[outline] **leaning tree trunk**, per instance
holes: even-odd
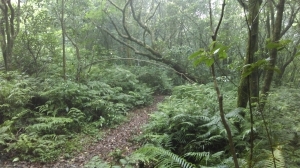
[[[160,3],[155,7],[152,14],[146,18],[141,18],[139,13],[137,13],[136,8],[133,4],[133,0],[129,0],[125,1],[125,5],[122,7],[118,6],[117,4],[110,0],[107,1],[118,10],[122,15],[122,19],[119,26],[118,21],[114,21],[111,17],[107,11],[106,13],[111,22],[111,23],[115,30],[116,34],[111,31],[110,28],[106,28],[101,26],[97,26],[98,28],[106,33],[118,42],[132,50],[134,54],[145,56],[150,60],[155,61],[162,63],[166,65],[172,69],[179,75],[183,78],[189,81],[201,83],[202,80],[198,77],[195,76],[190,73],[182,66],[177,63],[177,62],[167,58],[164,58],[161,52],[157,50],[154,46],[155,42],[157,42],[154,37],[153,30],[148,26],[146,22],[151,19],[157,11]],[[135,22],[143,32],[143,37],[138,37],[133,34],[129,31],[128,22],[128,14],[131,14],[131,16]],[[149,36],[149,39],[144,38]]]

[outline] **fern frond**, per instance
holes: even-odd
[[[260,167],[269,168],[273,168],[275,167],[274,164],[274,159],[275,159],[276,168],[285,168],[285,162],[282,150],[282,146],[277,146],[274,151],[274,156],[275,158],[273,158],[273,156],[270,150],[269,152],[268,150],[267,155],[268,155],[267,159],[261,161],[256,164],[258,165],[254,166],[258,168]]]
[[[226,118],[236,118],[240,120],[241,121],[245,120],[244,119],[240,114],[243,110],[242,108],[237,108],[233,110],[226,114]]]
[[[212,154],[209,152],[189,152],[185,154],[184,157],[191,157],[195,159],[196,161],[200,161],[201,160],[205,157],[207,158]]]
[[[271,168],[275,167],[274,164],[273,160],[275,159],[276,168],[285,168],[285,163],[282,151],[282,146],[277,146],[275,150],[274,151],[274,157],[276,158],[273,158],[272,154],[270,154],[268,160],[265,161],[265,167],[267,168]]]
[[[146,157],[155,162],[156,166],[154,167],[163,168],[169,167],[172,168],[178,167],[187,168],[193,168],[196,166],[187,161],[182,157],[175,154],[170,151],[158,147],[152,146],[148,145],[150,146],[145,146],[141,148],[137,151],[135,152],[143,154]],[[149,159],[144,159],[147,160]]]

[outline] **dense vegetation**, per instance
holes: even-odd
[[[290,0],[225,0],[221,1],[205,0],[154,0],[148,1],[126,0],[71,0],[32,0],[22,1],[0,0],[0,40],[2,56],[0,62],[0,163],[5,160],[16,162],[23,160],[33,162],[53,162],[60,158],[70,159],[87,144],[100,141],[102,129],[122,124],[131,110],[152,104],[153,95],[159,94],[168,95],[165,101],[159,105],[158,111],[153,113],[141,136],[137,137],[132,141],[144,145],[129,156],[124,156],[121,150],[111,151],[115,163],[107,163],[97,156],[87,162],[86,167],[162,167],[300,167],[300,151],[299,98],[300,36],[300,5],[298,1]]]

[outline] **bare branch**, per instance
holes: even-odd
[[[125,5],[122,11],[122,16],[123,14],[122,21],[123,29],[124,29],[128,37],[130,38],[131,35],[130,34],[127,28],[126,23],[126,9],[129,4],[130,1],[128,1]]]
[[[121,11],[122,11],[122,9],[110,0],[108,0],[114,7]]]
[[[14,39],[15,36],[15,32],[14,25],[15,12],[14,9],[11,4],[11,1],[7,1],[8,6],[10,10],[11,15],[10,18],[10,27],[11,35]]]
[[[223,19],[225,7],[226,3],[225,5],[225,0],[222,5],[222,9],[220,10],[222,11],[221,14],[219,21],[214,33],[214,34],[215,39],[217,35],[221,24]]]
[[[243,7],[244,10],[248,10],[248,6],[245,1],[244,3],[244,0],[237,0],[239,4]]]
[[[160,2],[159,2],[154,11],[152,14],[153,15],[150,15],[148,19],[147,18],[145,22],[148,22],[151,18],[152,20],[152,18],[155,14],[158,9],[159,5],[160,7]]]
[[[141,22],[140,17],[138,17],[136,16],[132,1],[133,0],[129,0],[131,8],[131,9],[133,16],[134,20],[138,23],[140,27],[142,27],[145,31],[149,33],[151,37],[151,42],[152,40],[152,31],[148,28],[150,27],[148,27],[144,24]]]
[[[299,7],[295,10],[293,6],[291,6],[291,12],[288,23],[283,29],[280,34],[280,37],[282,37],[290,28],[294,22],[296,16],[300,10],[300,7]]]
[[[120,27],[106,11],[104,11],[107,15],[117,33],[117,35],[115,35],[108,29],[104,27],[98,26],[95,24],[99,29],[103,30],[103,32],[107,33],[110,37],[118,42],[134,51],[134,53],[140,55],[145,56],[150,59],[153,60],[158,61],[170,67],[176,71],[185,79],[189,81],[197,81],[197,78],[195,77],[191,74],[187,73],[185,68],[181,67],[178,63],[168,59],[163,58],[162,54],[154,48],[152,47],[153,41],[152,35],[152,31],[146,24],[141,21],[141,17],[136,15],[136,11],[134,7],[133,0],[127,0],[126,4],[124,5],[123,9],[120,8],[110,0],[108,1],[121,12],[123,14],[121,23]],[[133,36],[129,30],[126,23],[126,19],[128,19],[126,10],[127,11],[130,6],[130,10],[132,14],[134,20],[138,25],[143,32],[143,37],[139,38]],[[145,39],[148,33],[151,37],[151,44],[147,44]],[[152,18],[157,10],[159,5],[155,8],[155,9],[154,13],[148,18],[147,17],[147,22]],[[143,51],[139,51],[136,46],[142,47]],[[127,41],[131,41],[133,43],[132,45],[127,42]],[[197,82],[201,83],[201,81]]]

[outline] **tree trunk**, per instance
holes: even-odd
[[[270,50],[270,58],[269,67],[266,73],[264,81],[264,84],[261,91],[261,98],[259,106],[259,111],[261,112],[263,111],[267,98],[269,90],[270,92],[271,83],[273,78],[275,65],[276,65],[277,56],[278,52],[277,48],[275,48]],[[279,41],[281,37],[281,33],[283,16],[285,1],[286,0],[280,0],[276,7],[277,8],[276,17],[272,34],[271,41],[274,42],[274,43]]]
[[[63,79],[66,80],[66,61],[65,46],[65,32],[64,17],[64,2],[66,1],[62,0],[61,3],[61,18],[60,18],[62,33],[62,48],[63,54],[62,52],[63,56],[62,56],[63,58]]]
[[[146,17],[144,22],[136,13],[136,9],[133,4],[133,0],[127,0],[123,7],[119,7],[117,4],[110,0],[108,0],[116,9],[122,13],[122,17],[121,26],[115,21],[111,17],[109,13],[106,13],[112,24],[117,33],[117,36],[109,29],[111,28],[106,28],[101,26],[97,26],[101,31],[105,32],[115,40],[130,49],[136,54],[144,56],[153,61],[156,61],[164,64],[173,69],[178,75],[187,80],[191,82],[195,82],[202,83],[202,80],[188,72],[187,72],[185,68],[174,61],[170,59],[164,58],[160,51],[154,47],[156,43],[153,31],[147,26],[146,22],[148,19],[149,21],[157,11],[160,3],[155,7],[152,14],[147,18]],[[129,30],[128,24],[127,20],[129,16],[128,15],[130,13],[130,17],[132,17],[139,27],[143,32],[143,37],[134,36]],[[147,36],[150,39],[143,38]]]
[[[261,3],[259,0],[249,0],[248,11],[249,11],[248,20],[248,40],[247,53],[245,62],[245,66],[242,73],[242,77],[239,84],[238,93],[237,106],[240,107],[246,108],[247,104],[248,104],[249,96],[253,99],[252,103],[257,102],[258,94],[259,96],[258,79],[258,72],[257,68],[254,69],[249,76],[244,75],[249,71],[249,66],[247,66],[257,61],[255,54],[258,50],[258,43],[259,21],[259,11]]]
[[[19,20],[20,14],[19,15],[20,5],[20,0],[18,0],[17,9],[17,15],[15,13],[15,9],[13,7],[11,3],[11,0],[1,0],[0,7],[2,15],[0,19],[0,26],[1,46],[2,54],[5,66],[5,70],[8,71],[12,69],[12,57],[13,53],[14,41],[19,31],[20,19]],[[16,15],[17,17],[17,26],[15,26],[15,21]]]

